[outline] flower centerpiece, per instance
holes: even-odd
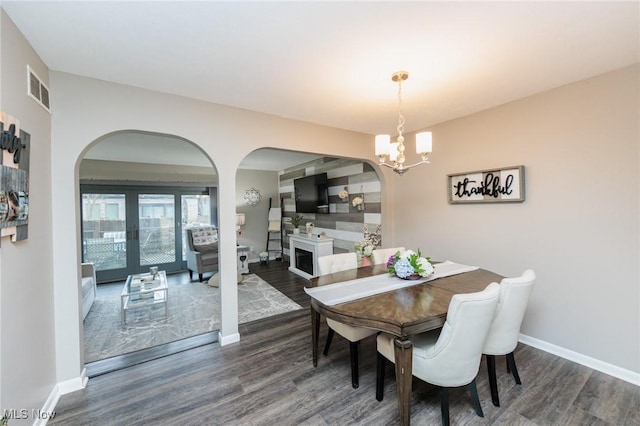
[[[366,223],[364,226],[364,237],[361,241],[357,242],[354,246],[355,251],[358,256],[359,264],[362,266],[371,266],[371,259],[373,250],[380,245],[381,239],[381,225],[378,226],[375,232],[371,233],[368,229],[368,225]]]
[[[386,265],[389,273],[403,279],[416,279],[430,277],[434,272],[434,268],[429,257],[423,257],[419,249],[418,251],[408,250],[403,253],[398,252],[389,258]]]

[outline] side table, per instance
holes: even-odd
[[[239,274],[248,274],[249,272],[248,261],[249,259],[250,247],[246,246],[239,245],[237,248],[237,269]]]

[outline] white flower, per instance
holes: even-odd
[[[423,277],[428,277],[434,273],[434,268],[432,264],[425,258],[423,257],[419,257],[421,258],[418,258],[417,262],[420,267],[420,275]]]
[[[415,251],[408,249],[410,250],[407,250],[399,256],[404,259],[408,259],[411,256],[417,253],[413,252]]]
[[[338,195],[340,199],[344,199],[348,198],[349,194],[347,190],[345,189],[346,190],[341,190]]]
[[[353,199],[352,202],[353,207],[355,207],[359,205],[363,204],[363,201],[364,202],[362,198],[358,196]]]

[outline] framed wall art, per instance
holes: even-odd
[[[7,114],[0,112],[0,237],[10,236],[13,242],[26,239],[28,235],[29,197],[29,184],[28,180],[29,162],[30,134],[20,129],[19,121]]]
[[[524,165],[453,174],[449,174],[447,178],[448,192],[448,201],[450,204],[495,203],[516,202],[516,203],[525,201],[525,180]]]

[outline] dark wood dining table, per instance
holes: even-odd
[[[401,425],[410,425],[410,404],[412,381],[412,344],[409,338],[413,335],[442,327],[445,321],[449,304],[453,295],[481,291],[492,282],[500,282],[503,276],[482,269],[478,269],[473,271],[429,281],[417,280],[415,285],[331,306],[325,305],[311,296],[312,349],[313,353],[313,366],[317,367],[318,357],[318,341],[321,315],[348,325],[365,327],[395,335],[394,346],[399,416]],[[311,278],[311,287],[333,284],[387,273],[386,265],[374,265]]]

